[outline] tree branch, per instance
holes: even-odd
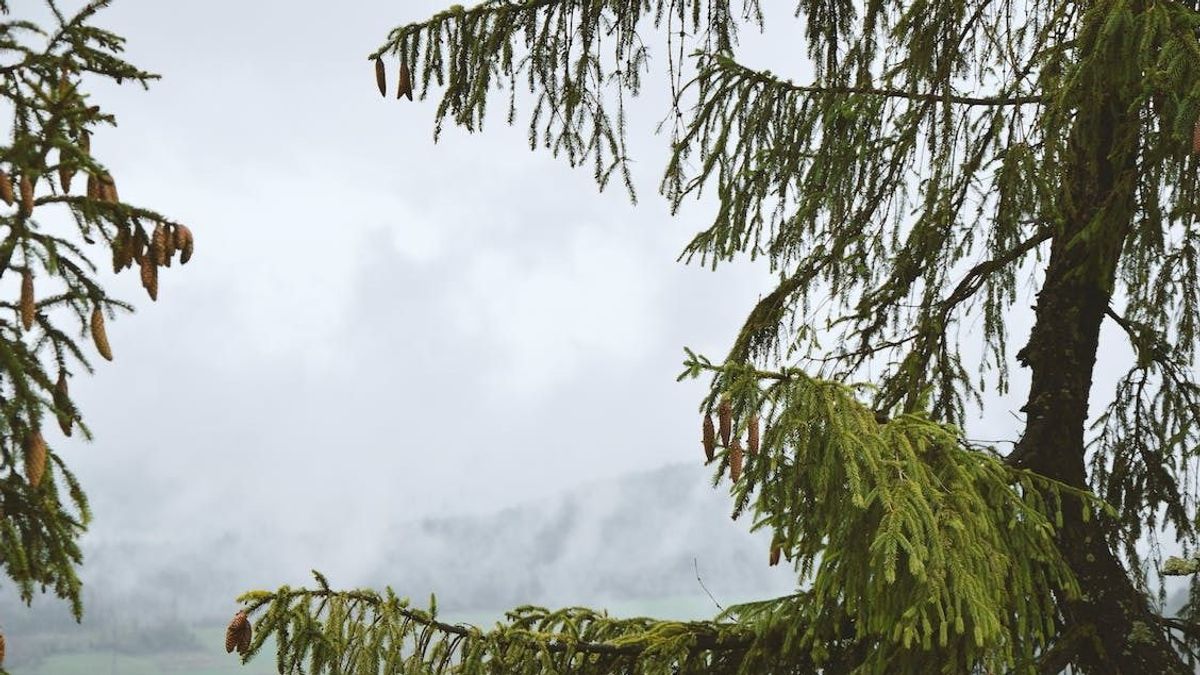
[[[741,77],[804,94],[831,95],[855,95],[878,96],[903,99],[925,103],[947,102],[970,106],[1014,106],[1046,103],[1048,98],[1038,95],[986,96],[967,96],[948,93],[924,93],[891,88],[881,88],[862,86],[836,86],[798,85],[788,80],[781,80],[771,75],[769,71],[760,71],[741,65],[728,56],[717,54],[714,58],[721,68],[739,73]]]

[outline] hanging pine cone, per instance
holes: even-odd
[[[760,446],[759,427],[759,419],[756,414],[751,416],[749,424],[748,439],[748,450],[751,456],[757,455]]]
[[[26,479],[32,487],[37,488],[42,480],[46,469],[47,447],[40,430],[35,430],[26,436],[24,442]]]
[[[244,655],[248,653],[252,636],[252,629],[251,624],[247,622],[244,629],[240,632],[237,648],[239,654]]]
[[[154,263],[151,255],[144,255],[141,262],[140,271],[142,284],[152,301],[156,301],[158,288],[158,282],[157,267]]]
[[[189,228],[183,225],[177,225],[175,228],[175,247],[181,251],[180,263],[185,264],[191,259],[193,252],[194,245],[193,236]]]
[[[15,200],[13,185],[10,176],[5,172],[0,170],[0,197],[7,205],[11,206]]]
[[[110,361],[113,360],[113,355],[106,335],[104,319],[101,309],[98,306],[94,308],[91,318],[91,331],[96,348],[103,358]]]
[[[118,203],[119,199],[117,189],[115,185],[115,181],[110,174],[104,173],[98,178],[100,193],[99,197],[102,201],[106,201],[112,203]]]
[[[20,297],[20,314],[22,324],[25,330],[31,329],[33,325],[35,317],[35,306],[33,282],[33,275],[27,268],[22,271],[22,277]]]
[[[730,477],[733,482],[737,482],[742,474],[743,464],[743,452],[739,442],[735,437],[729,447],[729,457]]]
[[[72,181],[75,171],[72,169],[61,163],[62,159],[60,158],[60,165],[58,169],[61,190],[65,194],[69,193]]]
[[[411,73],[405,60],[402,57],[399,73],[398,81],[397,98],[406,97],[411,101],[413,98],[413,91]]]
[[[26,217],[31,216],[33,212],[35,195],[34,194],[34,185],[33,180],[28,177],[29,176],[24,174],[19,178],[20,199],[21,197],[20,208],[20,213]]]
[[[381,95],[382,96],[386,97],[386,69],[383,61],[381,57],[376,57],[375,62],[375,73],[377,85]]]
[[[113,269],[115,274],[125,267],[132,261],[131,240],[132,236],[127,226],[122,225],[117,228],[116,233],[111,244],[113,257]]]
[[[777,566],[780,560],[782,550],[780,545],[778,542],[774,542],[771,546],[769,560],[769,566]]]
[[[99,181],[95,175],[89,173],[87,182],[86,195],[88,199],[98,201],[103,200],[103,195]]]
[[[715,453],[715,438],[716,434],[711,416],[705,415],[703,420],[702,431],[702,442],[706,457],[706,463],[710,462],[714,459]]]
[[[58,377],[53,397],[55,407],[58,409],[56,415],[59,425],[65,436],[71,436],[72,432],[73,416],[72,408],[69,397],[68,383],[65,371],[60,371]]]
[[[172,259],[177,251],[176,241],[177,239],[170,225],[165,225],[165,253],[164,266],[170,267]]]
[[[732,428],[732,406],[730,400],[726,397],[721,400],[718,406],[718,415],[720,435],[722,443],[725,447],[729,447]]]
[[[152,234],[150,248],[151,253],[150,258],[157,265],[165,265],[168,254],[167,251],[167,232],[163,223],[157,222]]]
[[[144,261],[149,244],[149,240],[144,229],[138,223],[131,239],[131,245],[130,252],[132,261],[136,262],[140,264]]]
[[[240,610],[234,616],[227,628],[225,643],[226,653],[230,653],[236,648],[240,654],[244,655],[248,650],[249,644],[251,640],[252,628],[247,616],[244,610]]]
[[[0,634],[0,667],[2,667],[5,656],[6,648],[5,638],[4,638],[3,634]]]

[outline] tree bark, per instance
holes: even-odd
[[[1027,345],[1016,356],[1032,373],[1025,430],[1009,461],[1077,488],[1087,488],[1084,434],[1101,324],[1110,299],[1123,244],[1132,226],[1135,208],[1136,156],[1139,121],[1130,111],[1129,88],[1118,81],[1104,84],[1106,93],[1079,111],[1065,149],[1061,211],[1065,217],[1055,227],[1045,281],[1037,297],[1036,322]],[[1080,585],[1082,597],[1072,601],[1060,597],[1065,623],[1061,632],[1092,636],[1081,641],[1072,662],[1085,673],[1124,674],[1181,674],[1189,672],[1159,630],[1147,597],[1137,588],[1110,545],[1103,520],[1095,515],[1085,523],[1079,500],[1063,496],[1063,525],[1057,533],[1059,544]],[[1087,239],[1071,240],[1086,228],[1091,229]]]

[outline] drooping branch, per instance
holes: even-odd
[[[719,67],[736,73],[743,78],[809,96],[832,97],[850,95],[901,99],[909,101],[927,103],[947,103],[966,106],[997,107],[1043,104],[1048,101],[1047,96],[1031,94],[1019,95],[1000,93],[990,96],[975,96],[944,92],[917,92],[888,87],[864,86],[823,85],[819,84],[803,85],[796,84],[789,80],[780,80],[767,71],[759,71],[745,66],[724,55],[716,54],[712,58]]]

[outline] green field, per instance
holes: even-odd
[[[224,626],[212,626],[192,629],[200,647],[194,650],[143,655],[120,654],[111,649],[101,650],[85,647],[73,648],[68,652],[45,657],[35,665],[11,663],[10,672],[14,675],[155,675],[162,673],[177,675],[275,675],[274,646],[269,643],[255,660],[244,667],[236,656],[223,652]],[[682,619],[711,618],[717,610],[708,598],[690,596],[666,598],[638,602],[608,603],[609,615],[620,617],[647,616]],[[441,618],[448,621],[472,623],[481,627],[489,626],[502,617],[503,611],[478,610],[458,613],[448,612]]]

